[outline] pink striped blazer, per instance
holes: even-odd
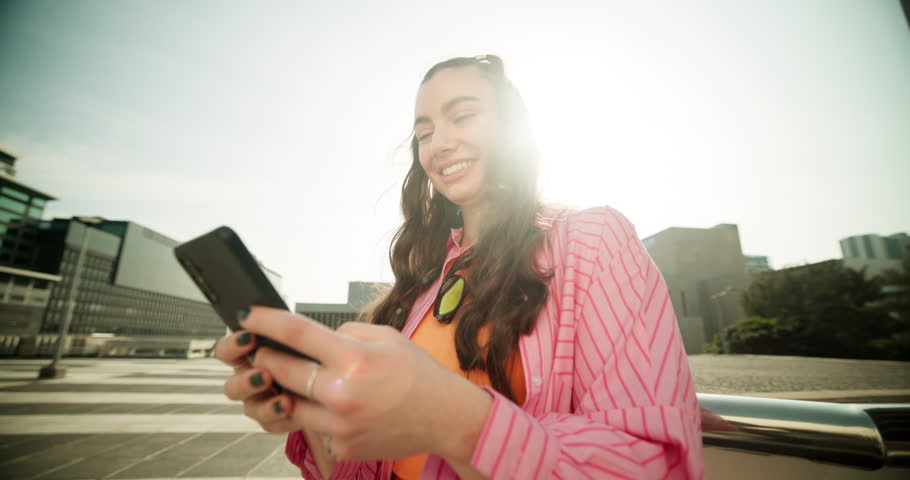
[[[525,406],[516,405],[492,389],[485,388],[494,398],[492,409],[472,459],[472,466],[490,479],[701,479],[703,474],[700,416],[692,379],[678,327],[665,282],[640,241],[632,224],[615,209],[604,207],[558,214],[551,223],[546,240],[538,254],[539,264],[553,270],[548,299],[533,333],[521,338],[519,346],[523,363],[527,395]],[[389,480],[392,461],[363,462],[340,461],[330,478]],[[285,453],[307,478],[322,478],[301,432],[289,434]],[[410,337],[431,306],[441,283],[441,277],[416,302],[403,333]],[[429,456],[420,480],[457,479],[453,470],[440,457]],[[447,262],[459,254],[460,230],[455,230],[448,244]]]

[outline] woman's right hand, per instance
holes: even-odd
[[[229,399],[243,402],[245,415],[258,422],[265,431],[272,433],[284,433],[298,430],[291,423],[289,417],[292,401],[288,394],[276,392],[273,388],[273,378],[267,370],[254,368],[250,354],[255,350],[256,344],[255,334],[241,330],[220,339],[214,348],[214,357],[234,368],[234,374],[225,381],[224,392]]]
[[[272,433],[285,433],[299,430],[291,421],[291,412],[294,402],[287,393],[276,394],[273,388],[273,377],[267,370],[255,368],[251,356],[256,346],[255,335],[249,332],[240,330],[219,340],[214,349],[214,357],[234,368],[234,374],[225,381],[224,392],[228,398],[243,402],[245,415],[258,422],[263,430]],[[324,478],[329,478],[335,466],[335,461],[331,458],[322,442],[313,442],[309,439],[321,438],[318,434],[304,430],[307,443]]]

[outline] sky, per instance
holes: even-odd
[[[292,302],[345,303],[348,281],[391,281],[387,247],[400,221],[399,189],[410,162],[407,148],[419,79],[432,64],[450,57],[497,53],[528,105],[542,156],[540,189],[545,200],[579,208],[608,204],[627,215],[642,238],[673,226],[706,228],[721,223],[738,223],[744,254],[768,255],[774,268],[840,257],[839,240],[853,234],[910,232],[910,31],[897,0],[706,1],[620,2],[606,1],[272,1],[0,1],[0,148],[17,156],[17,179],[59,198],[45,209],[46,218],[88,215],[135,222],[182,242],[221,225],[231,225],[265,265],[282,275],[284,292]]]

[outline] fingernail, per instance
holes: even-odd
[[[250,312],[249,309],[240,309],[237,313],[237,318],[238,322],[242,322],[246,319]]]
[[[251,335],[249,332],[245,332],[238,336],[236,340],[238,345],[243,346],[249,344],[251,340]]]
[[[275,401],[273,404],[273,409],[276,414],[279,414],[283,413],[283,408],[281,405],[280,401]]]
[[[251,385],[255,387],[259,387],[263,385],[264,382],[263,379],[261,372],[257,372],[257,373],[253,375],[250,379],[250,381]]]
[[[248,362],[251,366],[254,362],[255,356],[255,350],[251,352],[250,353],[248,356]]]

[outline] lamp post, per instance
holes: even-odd
[[[75,306],[77,289],[80,278],[82,266],[87,247],[91,225],[95,225],[103,222],[104,220],[98,217],[74,217],[74,220],[83,224],[85,228],[82,235],[82,239],[80,248],[69,289],[66,310],[64,317],[56,343],[54,356],[50,364],[43,367],[39,370],[39,379],[63,378],[66,374],[66,368],[57,364],[62,358],[65,347],[66,338],[72,318],[73,313]]]
[[[716,320],[717,334],[720,336],[722,353],[729,353],[727,341],[725,336],[722,331],[723,325],[723,316],[719,298],[738,291],[736,288],[728,286],[728,287],[714,294],[710,297],[715,303],[717,314]]]

